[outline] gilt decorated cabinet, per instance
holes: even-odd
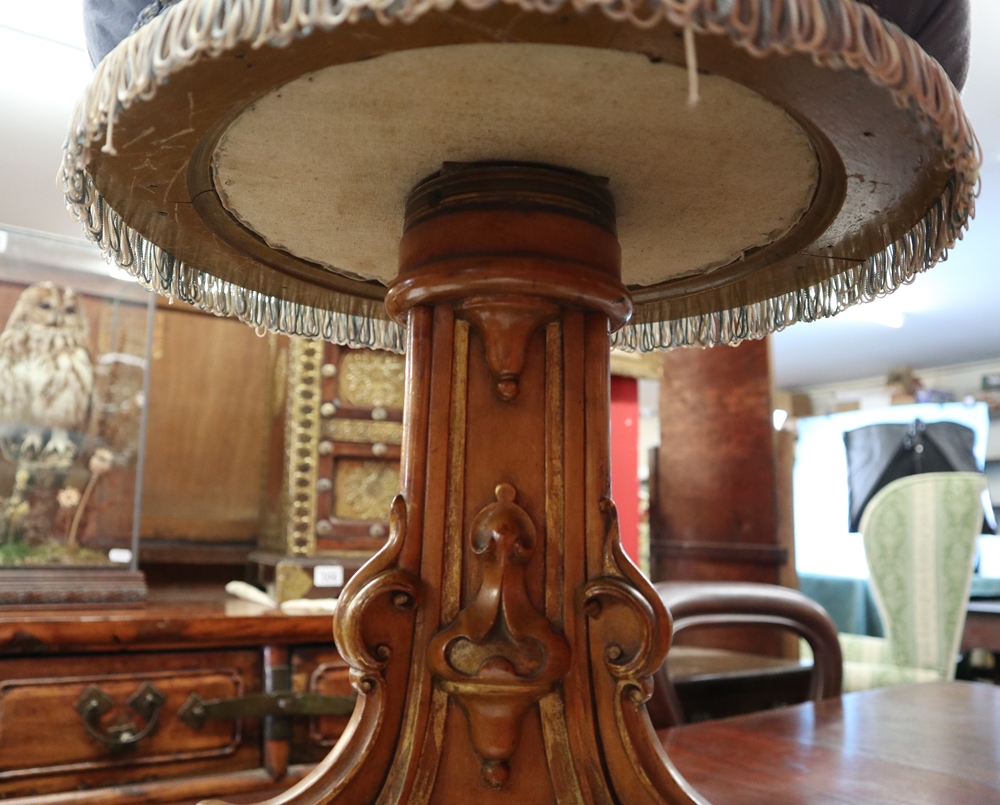
[[[390,502],[400,488],[399,465],[402,439],[404,357],[379,350],[353,349],[323,342],[293,339],[289,350],[284,418],[284,478],[277,516],[268,518],[257,549],[250,557],[250,581],[263,585],[279,601],[305,597],[334,598],[348,578],[383,545],[387,536]]]

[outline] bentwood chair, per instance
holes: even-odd
[[[814,701],[838,695],[841,689],[841,652],[835,625],[823,608],[796,590],[774,585],[745,582],[664,582],[655,585],[661,600],[673,618],[674,636],[691,629],[738,626],[770,626],[792,631],[807,642],[814,656],[813,669],[810,681],[809,698]],[[676,726],[685,722],[684,712],[669,675],[668,665],[665,661],[656,674],[653,696],[647,704],[651,719],[657,728]]]

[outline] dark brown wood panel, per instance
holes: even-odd
[[[659,453],[658,538],[677,541],[773,544],[775,536],[774,468],[768,349],[767,340],[745,342],[737,347],[672,351],[664,355],[660,403],[662,445]]]
[[[293,689],[297,691],[336,696],[352,696],[356,694],[351,684],[349,666],[337,653],[333,646],[308,646],[295,649],[291,658],[292,680]],[[306,719],[297,719],[293,725],[291,759],[292,763],[317,762],[323,758],[335,744],[346,727],[349,720],[348,716],[322,716]]]
[[[779,571],[787,559],[787,550],[778,544],[774,454],[768,343],[763,340],[745,342],[739,346],[670,351],[664,355],[660,402],[661,438],[651,514],[651,567],[653,580],[689,580],[779,582]],[[682,642],[752,652],[782,653],[781,633],[748,629],[685,634]]]
[[[8,805],[155,805],[197,805],[208,797],[223,797],[230,803],[260,803],[264,798],[278,794],[300,780],[312,766],[291,766],[282,781],[275,782],[263,768],[225,774],[214,774],[209,771],[186,779],[156,781],[115,785],[104,788],[47,794],[7,800]]]
[[[267,486],[270,404],[276,395],[271,387],[276,350],[273,337],[261,338],[240,321],[162,308],[156,311],[152,360],[146,476],[142,505],[141,535],[145,538],[218,542],[246,542],[254,540],[260,531]]]
[[[686,724],[782,707],[808,701],[812,667],[800,665],[797,661],[711,649],[676,646],[668,653],[667,664]]]
[[[132,780],[177,777],[208,767],[219,773],[254,768],[261,762],[257,722],[208,722],[198,730],[180,720],[176,714],[193,691],[205,699],[236,697],[261,686],[258,653],[250,651],[122,655],[94,655],[63,658],[56,666],[48,657],[0,660],[0,795],[23,795]],[[124,702],[146,682],[166,696],[154,732],[127,750],[113,750],[88,734],[75,704],[89,687],[96,686],[115,701],[113,709],[103,715],[97,728],[103,734],[133,723],[137,730],[145,724]]]
[[[1000,653],[1000,601],[982,600],[984,601],[971,601],[969,605],[960,650],[964,652],[974,648],[984,648]]]
[[[116,805],[199,801],[209,795],[229,799],[232,792],[258,792],[257,799],[301,777],[304,769],[294,765],[284,779],[273,760],[289,750],[281,739],[262,742],[258,721],[211,721],[196,730],[176,715],[192,691],[207,700],[262,692],[264,655],[280,666],[291,656],[293,690],[351,696],[347,668],[332,643],[330,615],[291,616],[226,595],[220,587],[152,587],[147,605],[131,608],[6,608],[0,611],[0,798],[21,805]],[[125,705],[126,700],[144,683],[151,683],[167,697],[156,730],[131,750],[112,752],[87,733],[75,706],[88,686],[97,685],[116,705],[100,718],[101,731],[132,723],[140,729],[147,723]],[[296,752],[314,763],[324,757],[347,720],[293,718]]]

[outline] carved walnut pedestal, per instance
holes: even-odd
[[[408,325],[407,385],[401,494],[393,502],[389,544],[350,581],[341,597],[334,633],[360,693],[358,708],[340,744],[314,773],[271,803],[362,805],[610,803],[701,803],[670,765],[649,723],[644,704],[670,641],[670,619],[648,583],[621,551],[609,479],[609,330],[622,325],[632,310],[628,293],[621,283],[613,203],[600,179],[536,165],[452,165],[415,188],[408,203],[400,273],[385,301],[390,314]]]

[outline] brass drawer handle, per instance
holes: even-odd
[[[166,696],[150,683],[145,682],[124,703],[146,723],[140,731],[132,722],[103,731],[100,722],[101,717],[113,708],[115,701],[97,686],[92,685],[87,688],[74,706],[82,718],[85,729],[90,736],[113,750],[131,747],[149,735],[155,730]]]

